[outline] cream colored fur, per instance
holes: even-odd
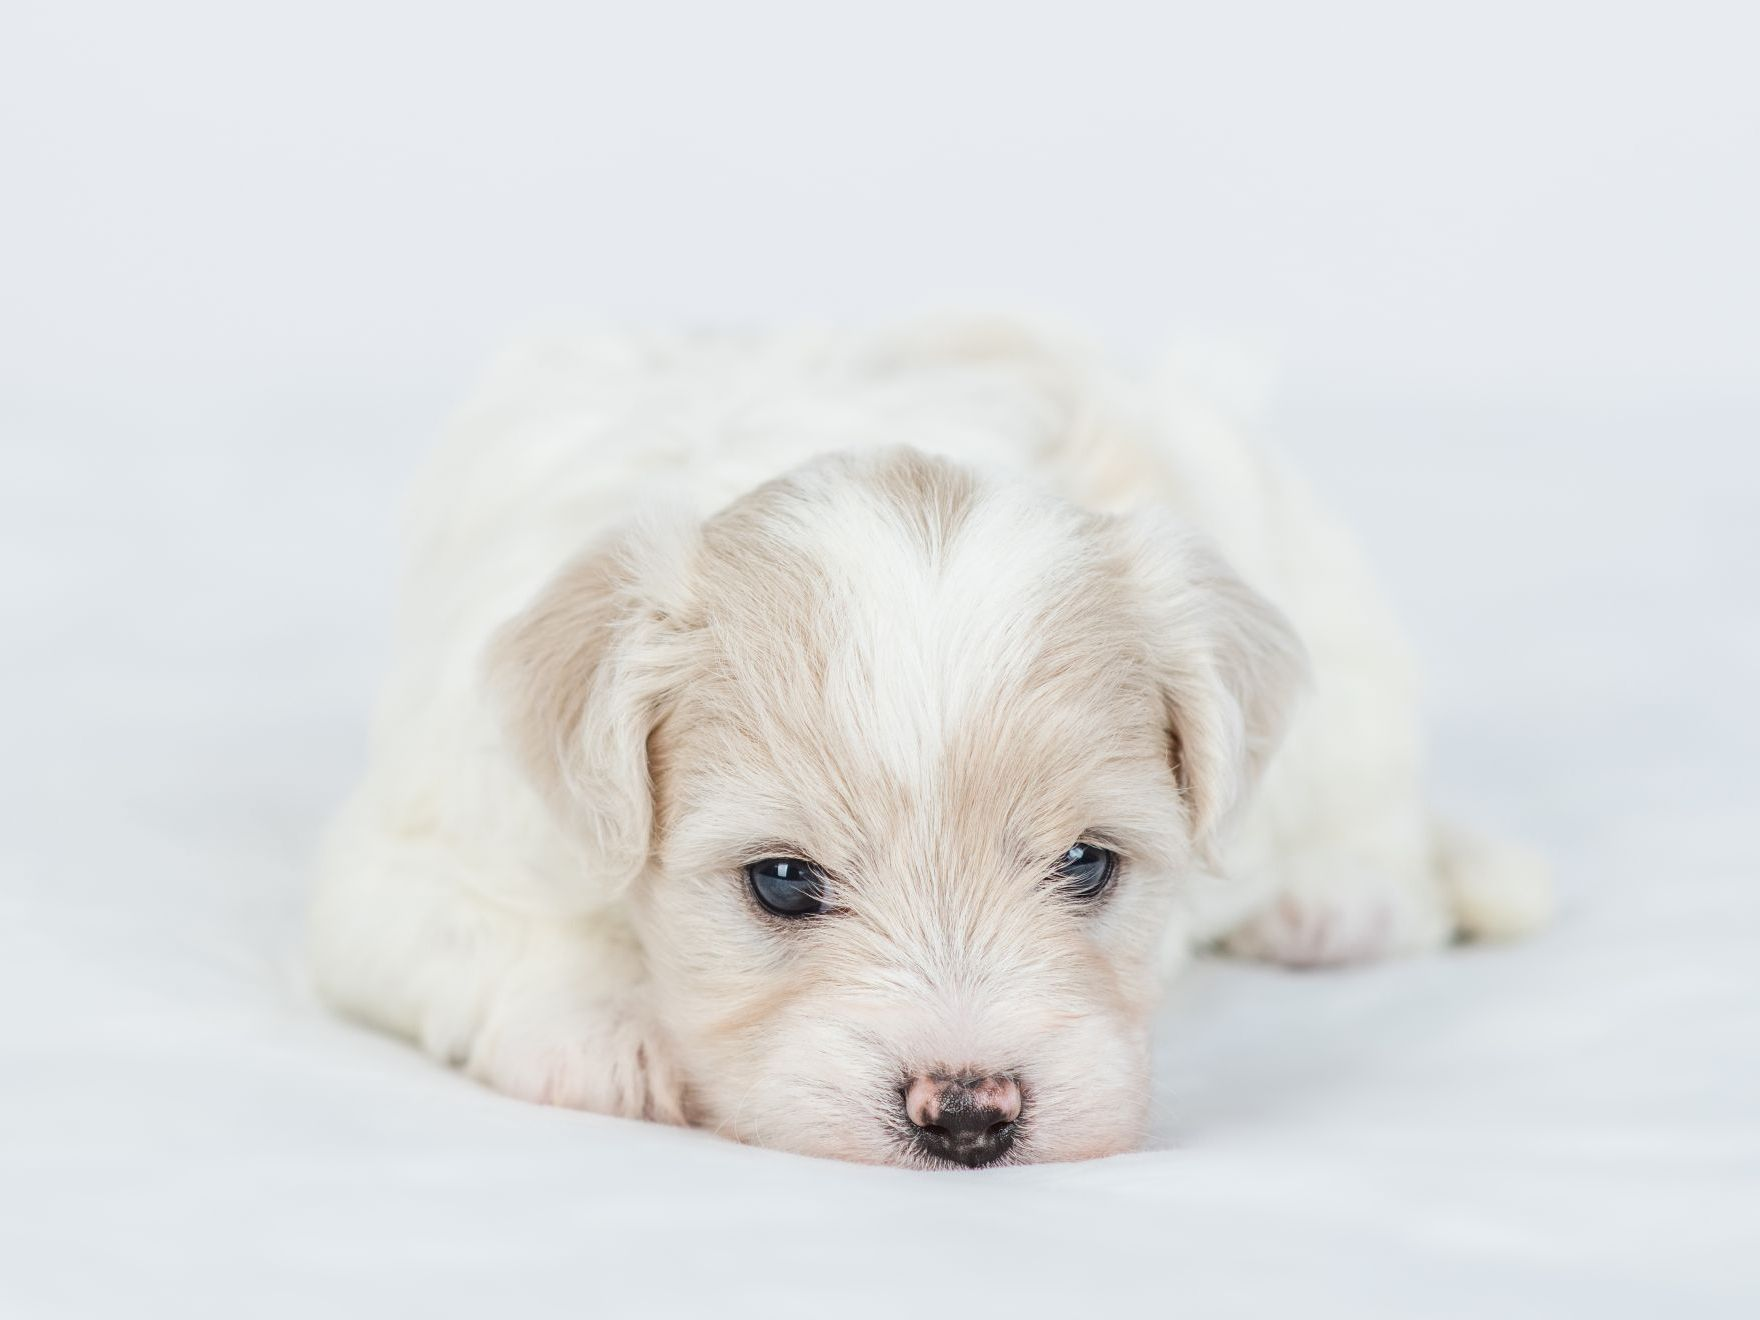
[[[885,337],[607,339],[534,348],[511,356],[458,426],[418,493],[396,656],[366,779],[336,825],[313,908],[316,981],[332,1001],[514,1096],[714,1128],[748,1141],[844,1158],[920,1164],[899,1107],[902,1084],[922,1070],[1018,1076],[1026,1104],[1010,1160],[1072,1159],[1129,1148],[1140,1136],[1147,1099],[1146,1023],[1165,975],[1202,944],[1304,967],[1422,951],[1460,934],[1513,934],[1545,916],[1545,877],[1527,857],[1436,825],[1423,798],[1415,696],[1406,652],[1353,546],[1296,482],[1174,388],[1117,375],[1078,350],[1007,326],[950,326]],[[795,923],[765,915],[746,890],[743,865],[771,853],[810,857],[831,876],[837,912]],[[1125,859],[1112,891],[1093,905],[1074,904],[1044,880],[1062,850],[1086,837]]]

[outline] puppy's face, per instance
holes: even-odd
[[[695,1119],[747,1141],[819,1155],[926,1166],[1082,1158],[1127,1149],[1140,1137],[1147,1105],[1147,1028],[1166,923],[1207,833],[1267,750],[1300,662],[1282,621],[1178,533],[1099,518],[1023,488],[985,485],[959,469],[906,451],[824,460],[741,499],[668,557],[627,547],[576,569],[599,607],[565,610],[577,632],[603,625],[589,673],[562,684],[586,692],[578,711],[561,693],[539,703],[535,746],[566,749],[552,793],[629,878],[628,901],[646,958],[653,1006],[689,1079]],[[568,764],[570,745],[625,746],[641,736],[648,789],[642,841],[593,804],[641,799],[640,791],[614,790],[612,763]],[[545,687],[525,638],[527,694]],[[635,714],[618,719],[617,686],[634,689]]]

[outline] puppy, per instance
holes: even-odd
[[[531,349],[505,361],[420,486],[394,662],[365,781],[334,827],[311,918],[315,983],[334,1004],[525,1100],[716,1129],[742,1140],[816,1155],[925,1167],[1078,1159],[1131,1149],[1146,1126],[1149,1019],[1165,977],[1202,945],[1305,968],[1423,951],[1459,936],[1511,936],[1545,917],[1545,875],[1524,854],[1441,829],[1424,803],[1413,679],[1399,635],[1348,540],[1291,478],[1173,391],[1114,375],[1079,350],[1011,328],[978,324],[871,337],[612,339]]]

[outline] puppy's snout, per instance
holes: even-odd
[[[1023,1102],[1018,1084],[1010,1077],[996,1075],[979,1077],[917,1076],[904,1090],[905,1113],[915,1131],[915,1142],[927,1153],[944,1161],[977,1167],[997,1160],[1012,1147]]]

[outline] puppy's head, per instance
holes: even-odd
[[[992,483],[907,450],[826,458],[749,494],[683,539],[637,533],[568,567],[500,642],[497,661],[528,770],[586,848],[597,882],[623,893],[643,947],[655,1009],[681,1058],[697,1120],[753,1142],[851,1159],[925,1165],[1073,1159],[1127,1149],[1139,1138],[1147,1105],[1147,1020],[1155,997],[1158,948],[1183,883],[1273,747],[1302,668],[1299,646],[1282,618],[1174,523],[1095,516],[1028,488]]]

